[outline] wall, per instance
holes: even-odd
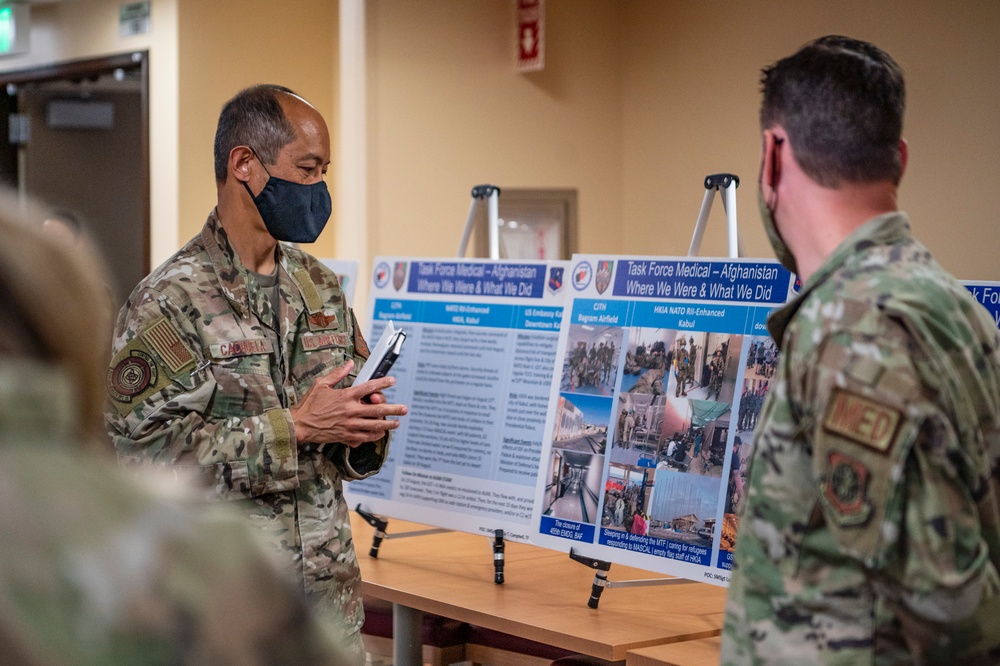
[[[514,70],[514,2],[510,0],[423,0],[418,3],[369,0],[369,115],[370,217],[372,228],[372,254],[454,256],[469,208],[471,187],[482,182],[511,187],[554,188],[579,188],[579,241],[583,247],[620,253],[621,188],[620,15],[616,3],[599,0],[547,0],[545,70],[521,75]]]
[[[289,87],[311,102],[327,120],[333,143],[336,124],[333,113],[335,96],[337,4],[326,0],[298,0],[293,4],[278,4],[265,0],[218,1],[180,0],[178,44],[180,78],[179,101],[179,161],[181,165],[178,196],[180,217],[179,234],[182,243],[199,231],[216,201],[216,192],[212,149],[218,116],[225,101],[242,88],[259,83],[275,83]],[[332,222],[317,243],[304,248],[318,256],[333,256]],[[326,178],[334,197],[332,173]]]
[[[993,258],[1000,201],[988,187],[999,176],[1000,132],[994,123],[1000,94],[1000,3],[990,0],[943,3],[925,0],[885,3],[846,0],[836,3],[804,3],[796,0],[676,2],[657,0],[547,0],[546,70],[526,75],[513,72],[514,0],[425,0],[419,3],[369,0],[370,86],[370,206],[373,254],[454,255],[468,208],[470,187],[480,181],[519,187],[579,187],[579,251],[592,252],[685,255],[704,192],[701,179],[709,173],[728,171],[742,176],[737,198],[740,226],[750,255],[772,256],[757,213],[756,181],[759,159],[759,69],[817,36],[837,31],[877,42],[899,61],[907,74],[909,98],[905,129],[912,159],[901,189],[900,206],[911,214],[915,230],[948,268],[961,278],[1000,279],[1000,266]],[[718,196],[702,248],[702,255],[726,255],[725,220]]]
[[[705,174],[727,170],[742,176],[737,198],[740,224],[750,254],[772,256],[757,213],[756,188],[760,146],[758,119],[760,67],[793,52],[806,41],[825,34],[841,33],[875,42],[901,63],[907,78],[908,98],[904,133],[909,145],[910,163],[900,191],[900,207],[910,213],[914,229],[946,268],[962,279],[1000,279],[1000,265],[995,258],[1000,202],[991,185],[1000,179],[1000,133],[995,122],[1000,101],[1000,3],[990,0],[943,3],[927,0],[881,3],[847,0],[831,3],[770,0],[766,3],[709,1],[694,3],[633,0],[625,4],[626,47],[623,71],[623,191],[624,247],[630,252],[685,255],[704,191],[700,183]],[[718,197],[701,254],[726,254],[725,221]]]

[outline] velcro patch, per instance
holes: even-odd
[[[822,500],[834,513],[839,524],[843,526],[857,526],[866,523],[872,512],[872,507],[867,495],[870,472],[861,461],[836,451],[831,451],[827,458],[827,471],[822,483]]]
[[[349,336],[345,333],[339,333],[331,334],[320,333],[316,334],[304,335],[301,338],[303,350],[307,351],[311,351],[333,347],[345,347],[349,346],[350,342]]]
[[[176,374],[183,369],[194,362],[194,355],[188,346],[184,343],[176,329],[165,317],[161,317],[139,335],[142,339],[163,361],[172,374]]]
[[[160,370],[155,360],[148,352],[141,339],[135,339],[117,354],[107,374],[107,391],[120,415],[124,416],[150,396],[158,392],[170,383],[169,378]]]
[[[828,431],[864,445],[881,452],[885,452],[893,441],[902,416],[901,410],[883,404],[843,389],[836,388],[829,403],[823,421],[823,427]]]
[[[308,315],[308,322],[311,329],[323,329],[335,327],[339,321],[335,310],[325,310],[325,311],[314,313]]]
[[[220,359],[259,354],[269,354],[273,353],[273,346],[270,340],[265,338],[238,340],[225,343],[210,345],[210,352],[213,358]]]

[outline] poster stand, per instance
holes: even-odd
[[[722,173],[705,176],[704,185],[706,190],[697,220],[688,253],[689,257],[698,256],[702,240],[716,192],[720,195],[727,218],[729,258],[733,258],[746,256],[743,241],[738,229],[735,194],[739,183],[739,177],[733,174]],[[617,581],[607,580],[612,562],[584,556],[571,548],[568,555],[571,559],[596,570],[596,572],[587,606],[597,610],[602,592],[606,588],[615,588],[682,584],[694,582],[688,579],[676,577]]]
[[[490,259],[499,259],[498,199],[501,191],[496,185],[484,184],[475,186],[470,190],[472,198],[464,230],[458,249],[458,258],[464,257],[475,221],[477,208],[485,201],[488,208],[488,220]],[[363,510],[360,504],[354,509],[363,519],[375,529],[369,555],[372,559],[376,559],[383,539],[404,538],[437,534],[453,531],[445,528],[435,528],[396,533],[387,533],[388,519]],[[504,529],[494,529],[492,546],[495,584],[504,584],[505,547]]]

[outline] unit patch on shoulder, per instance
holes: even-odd
[[[902,413],[899,409],[880,403],[843,389],[838,388],[834,390],[823,420],[823,426],[825,430],[864,445],[880,452],[886,452],[893,440],[902,417]]]
[[[142,339],[163,361],[171,373],[175,374],[194,362],[194,354],[181,338],[176,328],[165,317],[161,317],[139,335]]]
[[[109,371],[108,380],[108,389],[111,396],[115,399],[122,402],[131,402],[132,398],[142,392],[157,381],[157,370],[152,358],[142,351],[132,350],[129,355],[122,359]]]
[[[107,375],[107,391],[119,413],[124,416],[149,397],[165,388],[170,382],[169,378],[146,347],[141,338],[135,338],[115,356]]]
[[[872,510],[871,503],[867,496],[870,473],[866,466],[859,460],[832,450],[827,456],[827,471],[822,483],[822,501],[835,513],[840,526],[856,526],[864,524],[870,517]]]

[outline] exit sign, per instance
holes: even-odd
[[[0,5],[0,56],[15,55],[27,53],[30,28],[30,22],[29,5]]]

